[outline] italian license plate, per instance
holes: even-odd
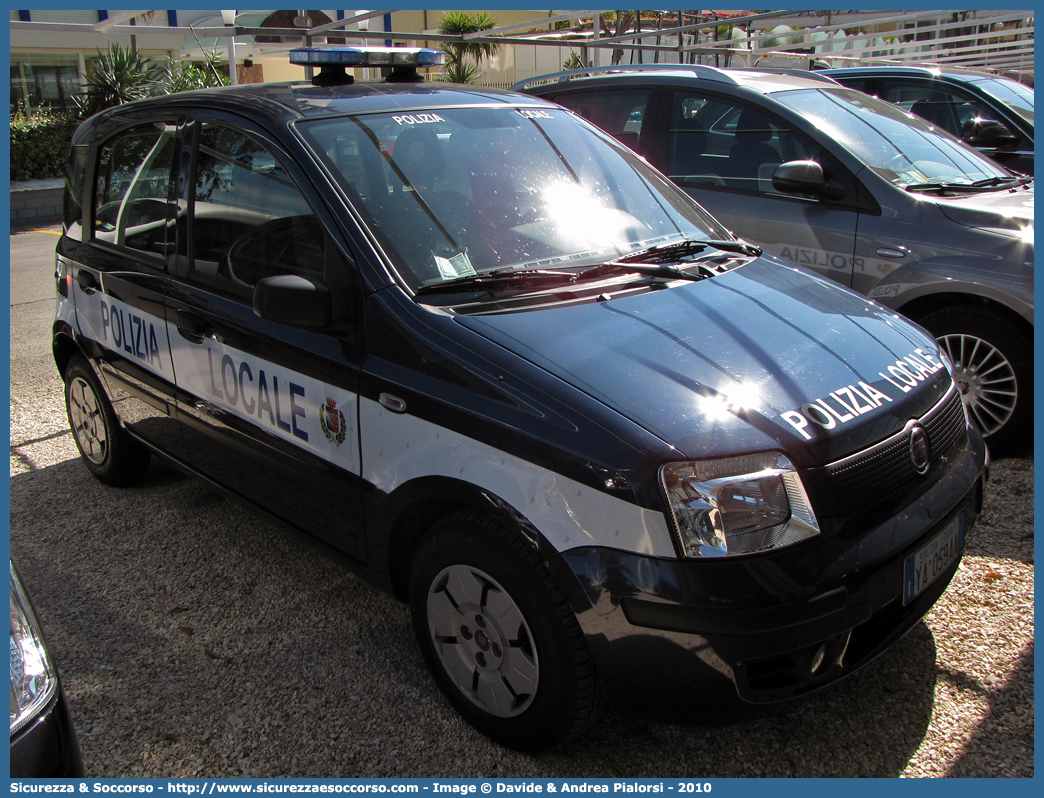
[[[957,559],[965,545],[965,515],[963,511],[929,542],[906,559],[903,595],[903,605],[908,604],[922,592]]]

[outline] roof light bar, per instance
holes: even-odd
[[[392,68],[392,72],[386,79],[392,82],[413,82],[421,80],[416,70],[421,67],[441,66],[445,61],[445,54],[440,51],[423,48],[373,47],[324,47],[298,48],[290,51],[290,64],[308,67],[320,67],[322,72],[313,79],[313,85],[324,86],[353,83],[353,78],[344,71],[350,67],[367,67]]]

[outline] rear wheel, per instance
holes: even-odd
[[[579,625],[533,548],[494,519],[473,511],[456,512],[435,524],[416,551],[411,570],[410,602],[415,635],[433,677],[454,708],[474,727],[498,743],[520,750],[547,750],[564,744],[585,730],[596,713],[599,702],[592,661]]]
[[[126,486],[140,479],[147,469],[150,454],[148,450],[128,435],[119,424],[114,411],[92,368],[82,357],[76,356],[71,359],[65,371],[65,394],[68,419],[77,447],[86,466],[101,481],[114,486]]]
[[[986,307],[956,306],[935,311],[918,320],[935,336],[954,365],[956,380],[969,415],[992,449],[998,449],[1024,439],[1031,434],[1032,412],[1033,350],[1032,333],[1017,326],[1004,316]]]

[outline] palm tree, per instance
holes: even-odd
[[[452,82],[470,83],[475,82],[479,75],[478,65],[483,58],[491,58],[500,52],[501,45],[490,42],[442,42],[441,47],[447,55],[445,77]],[[459,36],[489,30],[497,26],[497,22],[485,11],[478,11],[473,14],[465,11],[449,11],[443,17],[438,26],[439,34]]]
[[[86,117],[108,108],[157,94],[157,84],[162,79],[163,68],[151,58],[145,57],[130,49],[125,49],[112,42],[106,55],[99,52],[99,56],[90,66],[86,81],[86,94],[76,99],[82,114]]]

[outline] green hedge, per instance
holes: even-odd
[[[16,182],[34,179],[64,177],[72,135],[79,122],[69,115],[48,111],[38,111],[29,119],[19,113],[11,117],[10,141],[11,181]]]

